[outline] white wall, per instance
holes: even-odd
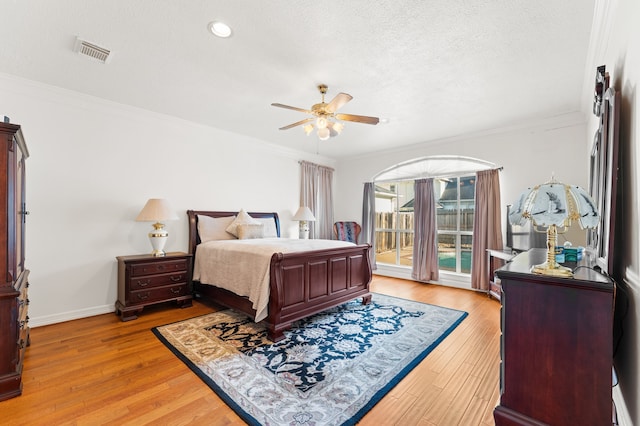
[[[415,158],[434,155],[458,155],[476,158],[494,163],[504,168],[500,175],[502,205],[512,204],[523,189],[548,181],[553,175],[561,182],[587,187],[588,167],[588,156],[583,147],[586,131],[585,116],[581,113],[574,113],[533,122],[515,127],[420,144],[410,148],[387,151],[338,161],[336,204],[335,219],[362,221],[362,203],[363,183],[369,181],[379,172],[395,164]],[[441,283],[469,288],[469,280],[441,273]],[[378,273],[410,278],[410,272],[392,268],[379,267]],[[571,233],[584,240],[584,231]],[[506,229],[503,211],[503,234]]]
[[[619,199],[622,209],[622,218],[616,222],[617,231],[615,251],[620,266],[614,271],[618,281],[618,313],[624,315],[622,323],[622,337],[614,359],[620,380],[619,385],[614,388],[614,400],[618,409],[619,424],[625,426],[640,425],[640,251],[640,227],[639,223],[640,201],[640,176],[639,172],[640,158],[638,124],[640,120],[640,108],[637,89],[640,77],[640,4],[637,0],[595,0],[596,15],[589,52],[583,100],[586,109],[590,111],[593,94],[596,66],[605,65],[610,75],[610,85],[620,92],[622,100],[620,129],[621,191]],[[589,129],[585,146],[587,152],[591,150],[593,135],[597,126],[597,118],[589,113]]]
[[[31,156],[27,161],[27,194],[26,263],[30,271],[30,324],[34,326],[113,311],[117,293],[117,277],[116,256],[151,252],[147,234],[152,225],[133,221],[148,198],[167,198],[181,219],[166,224],[170,235],[166,251],[187,251],[186,209],[270,211],[278,211],[283,227],[283,236],[297,237],[297,222],[290,221],[299,204],[299,160],[306,160],[335,167],[333,160],[288,150],[259,141],[181,120],[0,74],[0,113],[22,127]]]

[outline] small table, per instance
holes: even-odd
[[[147,306],[170,301],[174,301],[181,307],[187,307],[192,305],[192,255],[180,252],[173,252],[161,257],[149,255],[118,256],[118,299],[115,304],[115,313],[121,316],[122,322],[136,319],[138,314]]]
[[[487,249],[487,257],[489,277],[489,295],[500,301],[501,299],[502,289],[500,283],[500,279],[495,276],[495,271],[513,259],[516,255],[510,250],[501,250]],[[503,261],[500,265],[493,267],[494,259],[499,259]]]

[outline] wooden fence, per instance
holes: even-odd
[[[376,253],[381,253],[396,250],[397,246],[395,229],[407,232],[400,232],[399,242],[401,250],[413,246],[414,212],[401,212],[397,215],[390,212],[380,212],[376,214]],[[437,227],[441,230],[457,230],[457,216],[458,212],[454,210],[441,210],[437,212]],[[460,211],[461,219],[461,230],[466,231],[473,231],[474,209],[466,209]]]

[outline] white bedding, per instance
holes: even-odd
[[[353,243],[333,240],[265,238],[259,239],[210,241],[199,244],[196,248],[193,279],[205,284],[211,284],[233,292],[238,295],[248,297],[256,311],[255,321],[258,322],[267,317],[268,302],[269,298],[270,261],[273,253],[287,253],[353,246]]]

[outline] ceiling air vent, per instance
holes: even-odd
[[[103,63],[107,63],[111,52],[107,49],[96,45],[81,39],[77,38],[74,50],[80,54],[84,55],[99,61]]]

